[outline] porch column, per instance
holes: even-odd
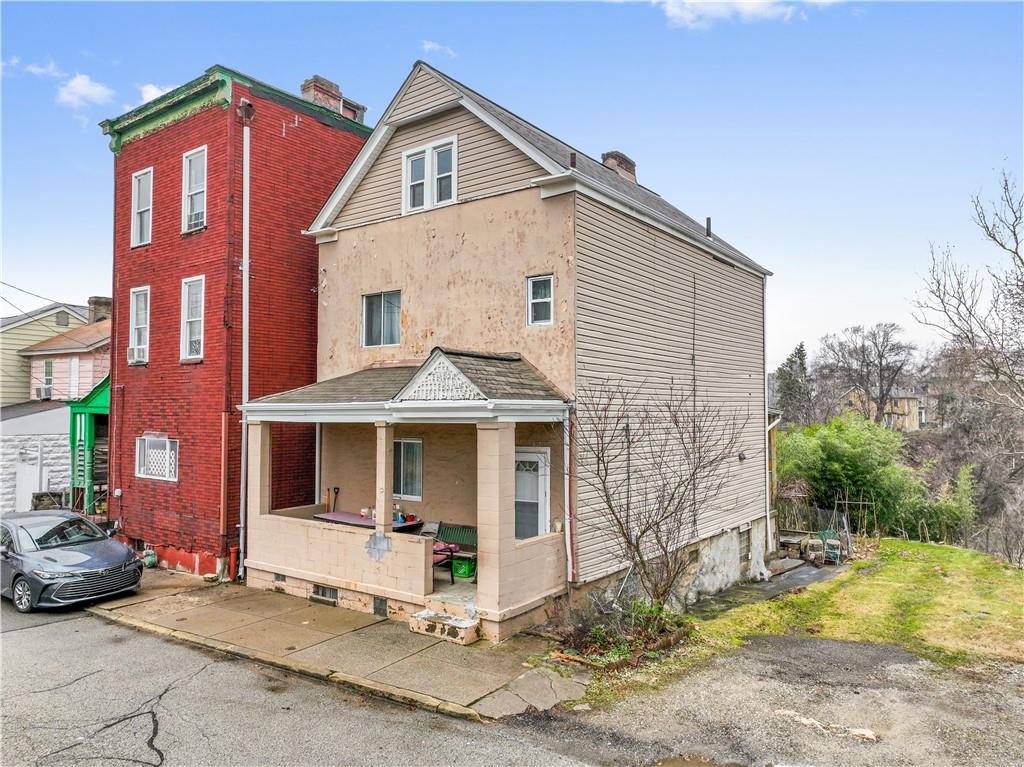
[[[271,423],[267,422],[249,423],[248,430],[248,471],[247,494],[247,513],[250,517],[269,513],[271,509],[271,478],[272,474],[271,451]]]
[[[377,533],[388,533],[392,531],[394,448],[394,425],[386,422],[375,422],[376,432],[376,515],[375,520]]]
[[[477,601],[480,608],[498,612],[502,607],[502,585],[501,572],[504,554],[513,550],[515,542],[515,423],[484,422],[477,424],[477,538],[478,578]]]

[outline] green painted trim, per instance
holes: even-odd
[[[227,108],[232,102],[234,81],[244,85],[260,95],[310,115],[321,121],[366,137],[372,132],[370,128],[314,103],[221,65],[213,65],[201,76],[121,116],[104,120],[99,124],[104,134],[110,136],[109,148],[117,155],[125,142],[133,140],[215,105]]]
[[[66,402],[73,420],[76,413],[109,414],[110,404],[110,379],[109,374],[83,398]]]

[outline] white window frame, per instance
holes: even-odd
[[[538,531],[536,535],[525,538],[517,538],[516,541],[525,541],[551,533],[551,447],[541,447],[516,446],[515,451],[515,461],[523,460],[539,460],[539,472],[540,492],[538,516]],[[515,501],[513,489],[513,505]]]
[[[425,461],[423,449],[423,442],[421,438],[394,438],[393,449],[397,451],[400,445],[406,443],[415,443],[420,445],[420,455],[421,465],[420,469],[421,483],[421,495],[415,495],[392,492],[393,499],[418,502],[422,501],[422,485],[425,474],[423,465]],[[393,485],[392,490],[394,490],[394,482],[398,482],[401,486],[402,475],[396,475],[393,481]],[[401,463],[404,467],[405,454],[403,449],[401,456]]]
[[[77,399],[79,395],[80,383],[80,359],[79,355],[72,355],[69,359],[69,379],[68,394],[70,398]]]
[[[401,301],[402,290],[393,290],[381,291],[362,295],[361,300],[360,333],[361,347],[366,348],[396,347],[401,345],[401,306],[399,309],[399,316],[398,341],[394,343],[384,343],[384,331],[385,313],[383,303],[383,297],[389,294],[398,293]],[[373,344],[367,343],[366,322],[366,315],[367,299],[378,295],[382,297],[381,318],[381,344]]]
[[[554,278],[553,274],[544,274],[526,278],[526,302],[527,324],[530,326],[545,326],[554,324]],[[533,283],[547,279],[550,283],[550,296],[546,299],[533,299]],[[550,308],[549,319],[545,321],[535,321],[533,318],[533,304],[550,303]]]
[[[51,358],[43,359],[43,385],[52,389],[54,378],[55,360]],[[47,373],[47,367],[49,367],[49,373]]]
[[[150,244],[152,239],[153,216],[154,177],[153,166],[132,173],[132,195],[131,214],[130,243],[131,247],[138,247]],[[150,204],[148,208],[137,209],[137,179],[147,174],[150,176]],[[145,241],[141,237],[137,227],[138,214],[145,211],[149,211],[149,231]]]
[[[180,360],[203,360],[204,350],[205,318],[205,274],[182,279],[181,284],[180,338]],[[188,308],[187,295],[188,286],[197,282],[201,287],[202,297],[199,316],[195,318],[187,315]],[[188,325],[189,321],[199,321],[199,340],[200,348],[198,354],[189,354],[188,345]]]
[[[153,434],[144,434],[136,438],[135,476],[140,478],[151,479],[161,481],[174,482],[178,482],[178,471],[180,464],[180,449],[179,440]],[[170,449],[173,443],[173,451],[175,455],[174,466],[175,469],[174,476],[160,476],[143,473],[143,468],[140,463],[140,453],[139,448],[142,441],[151,442],[162,442],[166,444],[165,449]]]
[[[458,200],[458,135],[451,135],[402,152],[402,187],[401,191],[402,207],[402,216],[453,204]],[[452,194],[449,200],[439,202],[435,201],[437,176],[435,159],[437,151],[450,146],[452,151]],[[414,208],[409,206],[408,188],[410,183],[409,167],[412,159],[422,155],[424,159],[424,202],[422,206]]]
[[[129,312],[129,348],[145,348],[145,359],[132,364],[143,364],[148,363],[149,356],[148,352],[150,344],[151,334],[151,326],[150,322],[151,310],[151,295],[150,286],[146,285],[130,289]],[[135,323],[136,313],[135,308],[136,300],[136,296],[145,293],[147,298],[146,305],[146,320],[145,324],[146,332],[146,343],[144,347],[138,347],[134,346],[135,336],[135,331],[142,326]]]
[[[209,160],[207,150],[207,144],[186,152],[182,156],[182,234],[198,231],[206,227],[208,223],[208,197],[207,193],[209,165]],[[189,178],[189,160],[201,154],[204,158],[204,173],[202,189],[192,190],[191,194],[202,192],[204,201],[203,210],[203,224],[190,228],[188,218],[188,204],[190,193],[188,186]]]

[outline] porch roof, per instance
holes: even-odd
[[[404,421],[470,422],[484,420],[559,421],[567,411],[566,398],[519,354],[464,351],[436,347],[422,364],[370,368],[254,400],[241,407],[248,421],[351,422]]]

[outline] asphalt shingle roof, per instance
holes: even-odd
[[[88,316],[89,306],[84,306],[54,302],[43,307],[20,314],[0,318],[0,329],[7,326],[26,319],[44,315],[56,309],[63,308],[69,309],[78,313],[84,318]]]
[[[564,396],[542,377],[538,371],[517,353],[486,353],[438,348],[445,357],[477,387],[490,400],[563,400]],[[253,402],[271,404],[315,404],[381,402],[393,400],[425,363],[415,366],[373,367],[299,388],[260,398]]]
[[[111,335],[111,320],[101,320],[96,322],[76,327],[58,334],[50,338],[20,350],[22,352],[40,352],[44,351],[59,352],[66,352],[83,351],[109,340]]]

